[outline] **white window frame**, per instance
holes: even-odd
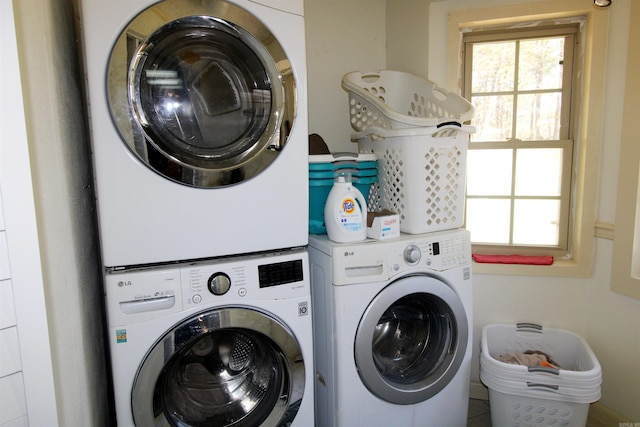
[[[569,258],[571,251],[571,219],[570,215],[572,202],[571,197],[572,164],[574,145],[573,118],[570,111],[578,100],[574,93],[574,89],[579,87],[580,65],[573,63],[581,57],[580,50],[581,43],[575,43],[581,39],[580,29],[582,19],[578,18],[567,23],[537,22],[524,29],[518,28],[514,29],[512,25],[492,27],[488,30],[484,29],[465,32],[463,41],[465,85],[463,95],[468,98],[472,96],[471,79],[473,55],[472,44],[496,41],[520,41],[534,38],[565,37],[564,69],[562,87],[562,125],[560,129],[561,134],[558,140],[540,141],[524,141],[513,139],[505,141],[473,142],[473,135],[468,149],[478,150],[487,149],[509,149],[513,155],[512,180],[516,175],[515,171],[516,165],[515,157],[519,151],[552,148],[562,150],[563,154],[561,185],[561,194],[557,197],[543,197],[543,199],[556,199],[560,201],[559,226],[559,240],[557,245],[547,247],[510,244],[490,244],[474,243],[474,252],[488,254],[550,255],[561,258]],[[519,199],[526,199],[515,194],[512,181],[512,194],[495,198],[511,201],[511,233],[513,233],[514,211],[514,202]],[[510,93],[516,96],[519,92],[515,86]],[[516,114],[513,114],[513,133],[515,130]],[[476,198],[474,195],[466,198]],[[531,92],[544,92],[540,90]]]
[[[571,222],[572,250],[571,259],[556,259],[551,266],[492,264],[474,263],[474,273],[580,277],[590,276],[593,268],[595,245],[595,227],[597,215],[597,195],[603,127],[602,100],[604,96],[604,77],[608,27],[608,12],[594,8],[591,2],[575,0],[559,0],[554,2],[531,3],[471,9],[453,11],[449,13],[447,25],[446,86],[450,88],[461,88],[462,64],[462,29],[466,28],[513,24],[538,20],[566,19],[581,16],[585,17],[585,28],[583,33],[584,53],[582,60],[583,78],[579,89],[580,100],[575,141],[574,163],[576,168],[573,185],[574,209]]]

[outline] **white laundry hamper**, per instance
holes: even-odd
[[[368,202],[370,211],[388,209],[399,214],[401,233],[418,234],[458,228],[463,225],[466,176],[466,168],[469,134],[476,130],[472,126],[447,124],[443,126],[419,127],[394,130],[372,127],[352,135],[352,140],[358,143],[359,153],[373,153],[377,155],[378,161],[379,182]]]
[[[583,338],[571,332],[558,329],[544,328],[535,324],[522,323],[517,325],[501,324],[488,324],[482,329],[480,363],[480,379],[489,389],[489,395],[492,421],[493,427],[540,427],[544,426],[585,427],[588,418],[589,404],[600,399],[601,367],[592,350]],[[531,367],[505,363],[495,359],[500,355],[511,352],[523,352],[528,350],[541,351],[551,356],[561,367],[560,369],[545,367]]]
[[[470,133],[475,132],[475,127],[464,124],[473,117],[474,109],[470,102],[437,86],[434,82],[419,76],[404,72],[391,70],[381,70],[369,72],[356,71],[345,74],[342,79],[342,86],[349,96],[350,123],[355,132],[352,137],[360,153],[375,153],[378,158],[379,180],[374,197],[369,197],[369,211],[388,209],[399,214],[401,233],[418,234],[459,228],[463,225],[466,176],[466,160]]]
[[[431,127],[450,122],[463,123],[473,118],[474,108],[469,101],[440,87],[435,83],[422,77],[404,72],[392,70],[381,70],[368,72],[355,71],[345,74],[342,79],[342,86],[349,96],[350,123],[353,129],[358,132],[374,127],[386,129],[399,129],[411,127]]]

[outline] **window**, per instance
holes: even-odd
[[[580,22],[566,25],[538,25],[531,29],[499,29],[466,32],[463,38],[464,60],[464,94],[475,107],[474,124],[478,130],[471,137],[468,156],[466,226],[471,232],[475,252],[512,254],[540,254],[566,257],[570,253],[571,185],[574,145],[572,106],[578,76],[576,55],[579,51]]]
[[[584,17],[575,38],[579,49],[574,49],[574,73],[577,66],[581,67],[580,80],[574,83],[571,104],[570,138],[573,142],[572,155],[571,197],[568,215],[567,246],[566,256],[556,255],[553,265],[542,267],[536,266],[475,263],[473,271],[477,274],[494,274],[583,277],[591,275],[594,262],[597,211],[598,182],[601,159],[600,155],[604,145],[604,125],[603,102],[606,98],[605,83],[609,14],[608,9],[595,8],[592,2],[565,0],[535,2],[519,2],[516,6],[512,4],[477,7],[479,3],[471,0],[457,2],[432,2],[430,6],[429,57],[429,75],[432,80],[445,82],[446,89],[464,91],[462,59],[463,40],[466,36],[477,35],[488,29],[534,29],[533,23],[542,24],[552,22],[560,26],[577,22],[575,17]],[[519,248],[532,249],[528,246],[512,247],[474,244],[474,253],[504,253],[502,249],[520,252]],[[436,36],[443,33],[447,34],[446,38]]]

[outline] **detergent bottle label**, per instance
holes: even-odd
[[[325,204],[324,212],[324,216],[327,233],[330,240],[343,243],[361,241],[366,239],[366,224],[367,210],[366,201],[358,189],[352,186],[350,182],[350,177],[337,176]]]
[[[355,199],[350,197],[344,197],[340,205],[340,208],[337,212],[337,219],[341,225],[341,227],[347,231],[355,232],[359,231],[363,228],[363,224],[361,211]]]

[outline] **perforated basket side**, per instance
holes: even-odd
[[[467,154],[468,134],[460,132],[456,136],[444,137],[420,136],[391,138],[381,141],[365,138],[359,141],[360,150],[374,153],[378,156],[379,168],[379,189],[378,200],[379,206],[397,212],[400,216],[400,230],[405,233],[416,234],[458,228],[463,225],[466,158]]]
[[[489,388],[489,398],[491,410],[492,424],[495,427],[545,427],[549,426],[568,427],[584,427],[587,421],[589,408],[589,404],[553,400],[507,393],[502,392]]]

